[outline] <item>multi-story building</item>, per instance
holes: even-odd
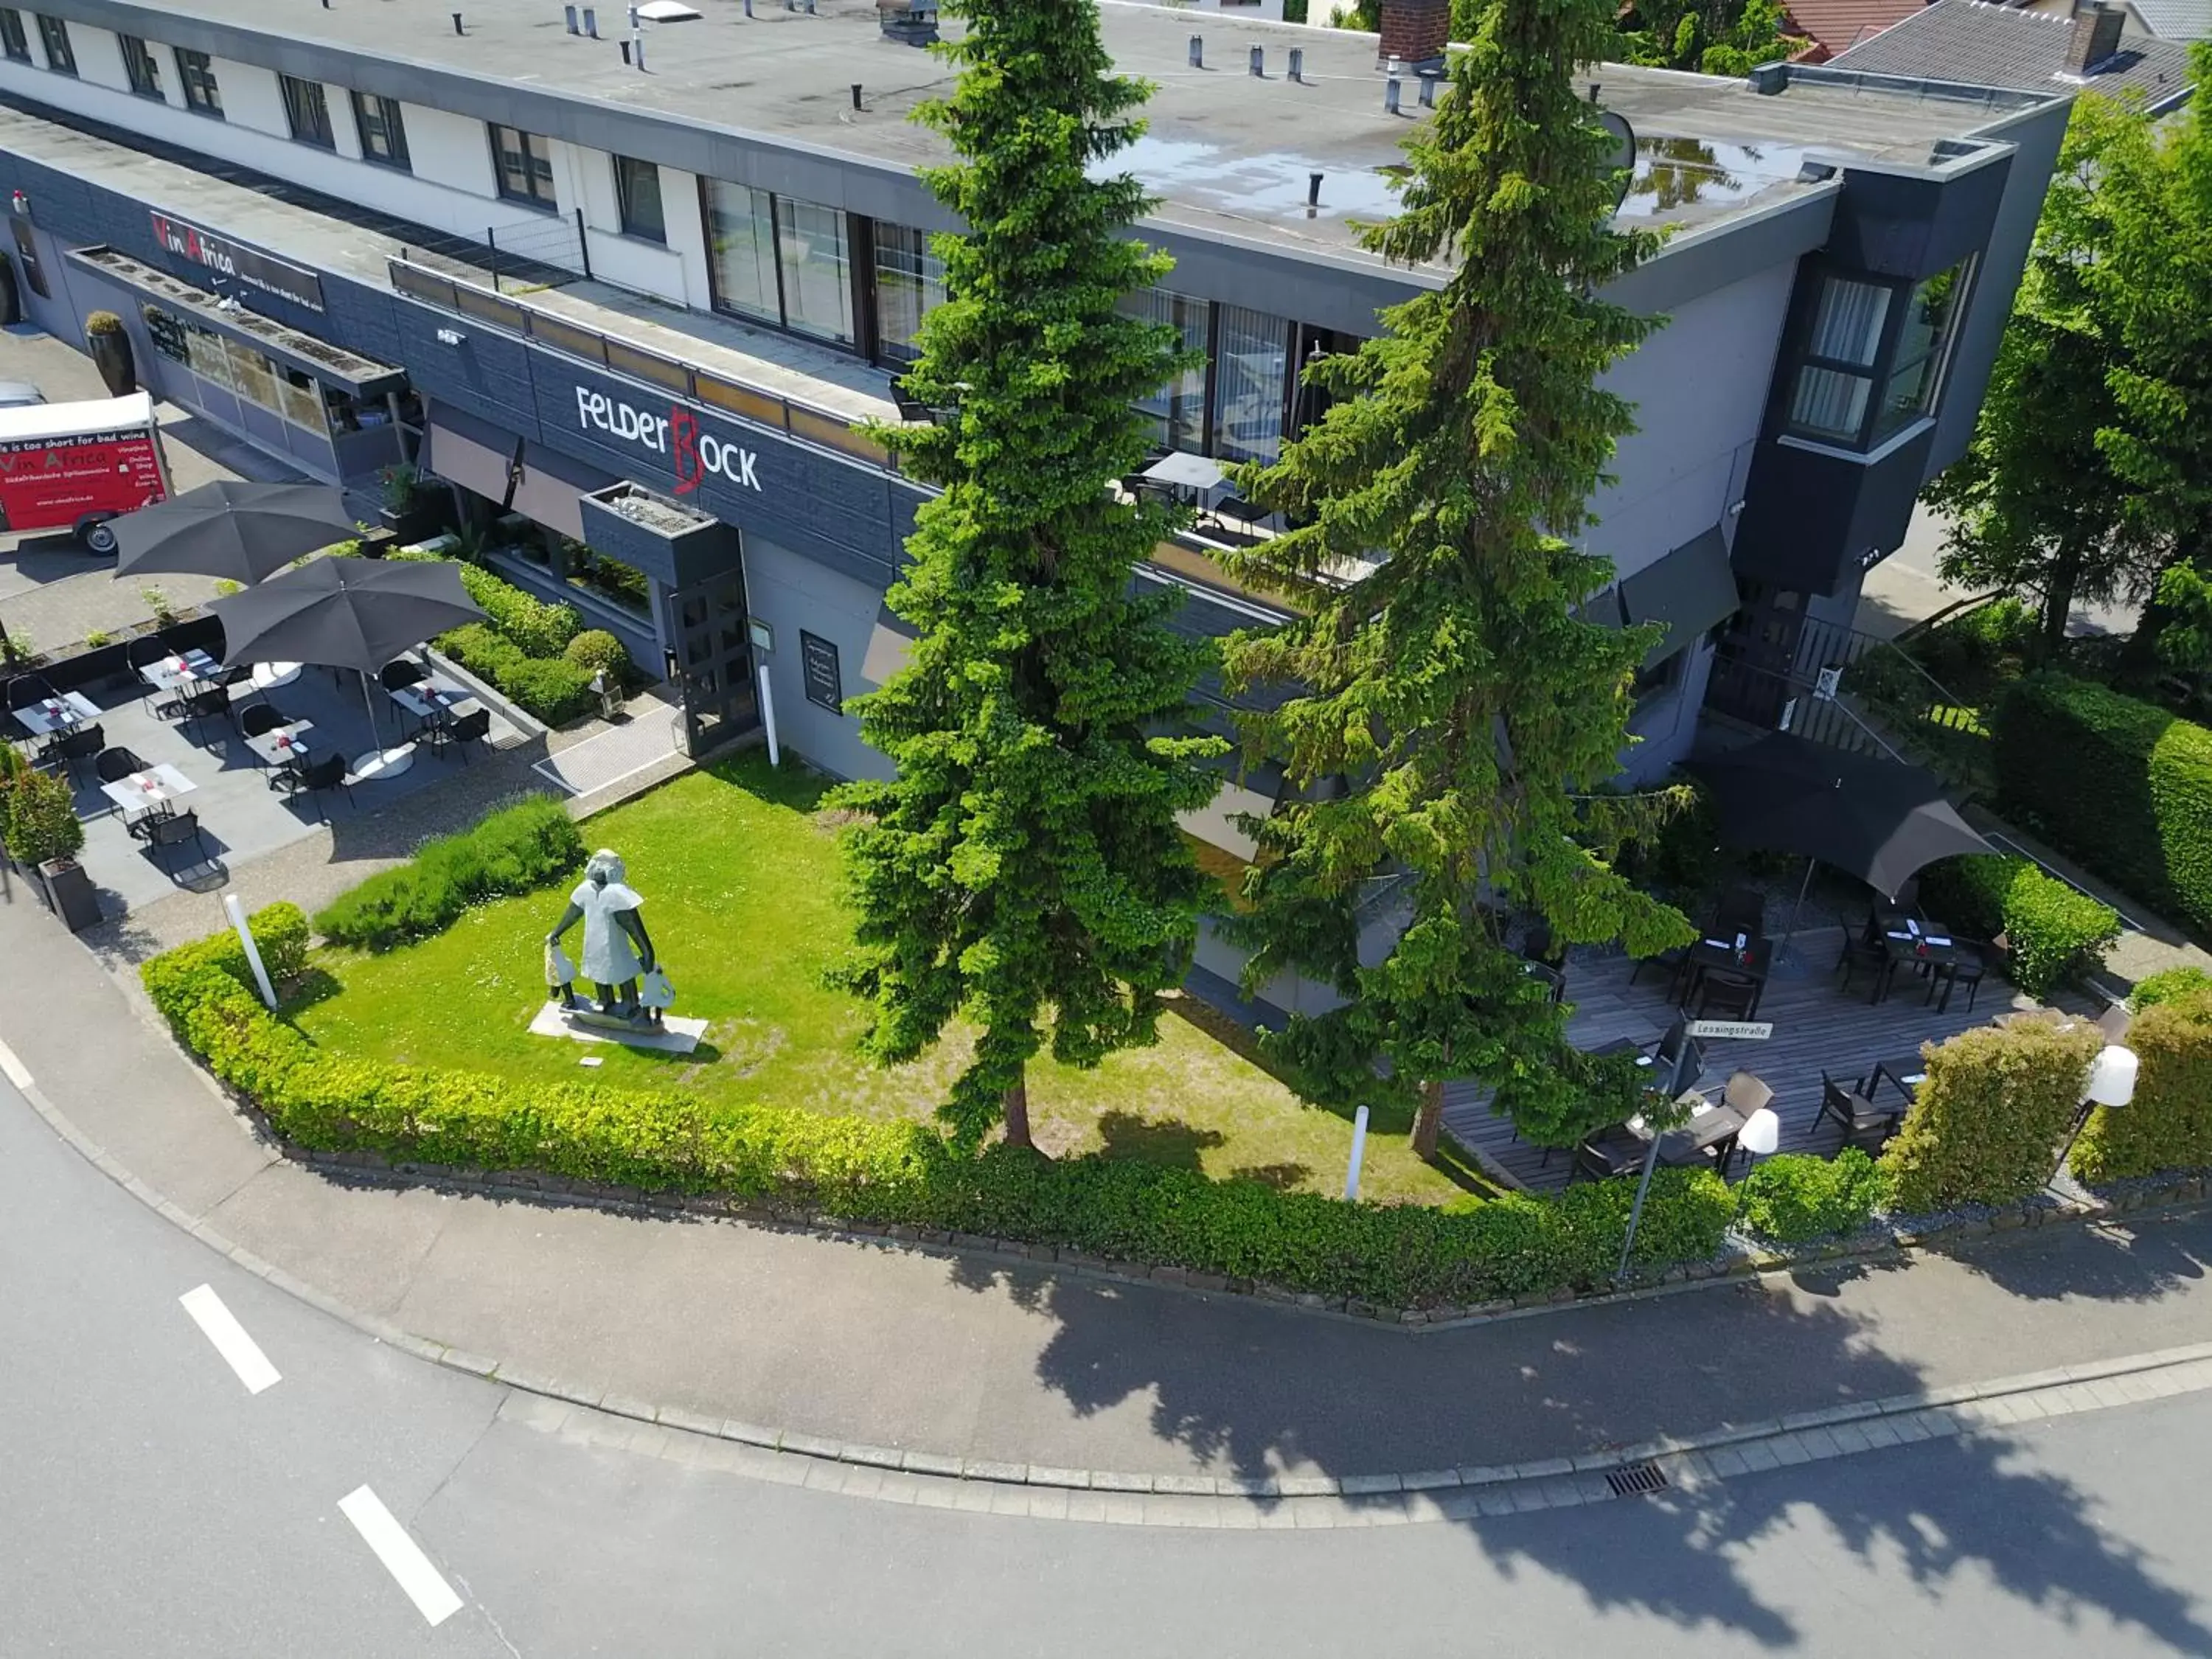
[[[927,0],[700,0],[691,20],[657,23],[556,0],[336,0],[274,9],[264,0],[44,0],[43,10],[0,7],[0,175],[22,302],[33,322],[72,339],[94,307],[123,315],[152,389],[330,478],[410,458],[488,507],[546,527],[545,559],[590,541],[636,567],[639,605],[579,597],[649,665],[669,664],[702,732],[757,723],[764,687],[787,747],[841,775],[880,769],[842,705],[900,661],[904,638],[882,603],[923,490],[854,423],[901,416],[892,382],[942,284],[928,234],[957,228],[915,172],[946,153],[908,113],[947,81]],[[1741,82],[1606,64],[1587,71],[1589,98],[1633,130],[1636,157],[1619,215],[1668,234],[1664,250],[1614,286],[1620,301],[1668,319],[1609,379],[1638,409],[1589,538],[1620,573],[1601,611],[1668,627],[1638,679],[1632,774],[1654,775],[1688,750],[1705,702],[1771,721],[1804,676],[1808,620],[1847,626],[1864,572],[1898,544],[1920,484],[1960,452],[1971,430],[2067,116],[2070,88],[1989,91],[1779,64]],[[1445,36],[1446,0],[1386,0],[1382,38],[1105,0],[1104,34],[1119,66],[1156,82],[1146,133],[1121,159],[1159,198],[1141,233],[1175,257],[1173,275],[1132,303],[1177,325],[1206,360],[1146,403],[1161,447],[1231,462],[1269,457],[1316,412],[1298,366],[1378,331],[1382,309],[1442,283],[1440,270],[1391,269],[1356,245],[1355,224],[1389,214],[1402,138],[1425,116]],[[1216,632],[1276,615],[1215,562],[1228,538],[1269,530],[1216,515],[1160,549],[1145,579],[1182,589],[1188,626]],[[689,510],[666,535],[625,531],[607,504],[640,485]],[[556,567],[508,555],[515,580],[570,596]],[[1250,779],[1223,807],[1264,805],[1267,785]]]

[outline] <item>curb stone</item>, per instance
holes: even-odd
[[[244,1270],[386,1345],[434,1364],[541,1399],[695,1436],[878,1473],[892,1470],[988,1486],[1253,1500],[1367,1498],[1420,1504],[1429,1493],[1488,1490],[1509,1510],[1575,1505],[1595,1498],[1573,1485],[1621,1469],[1656,1462],[1684,1488],[1717,1476],[1708,1455],[1741,1446],[1759,1447],[1785,1465],[1905,1440],[1960,1433],[2013,1420],[2000,1401],[2045,1390],[2077,1390],[2197,1364],[2212,1371],[2212,1341],[1966,1384],[1948,1385],[1585,1454],[1498,1465],[1350,1474],[1285,1474],[1262,1479],[1088,1470],[957,1457],[761,1427],[590,1389],[404,1331],[302,1282],[191,1216],[143,1182],[84,1133],[32,1083],[18,1090],[49,1127],[82,1157],[135,1198]],[[1501,1307],[1453,1322],[1475,1324],[1577,1304],[1572,1299],[1527,1309]],[[2147,1193],[2124,1206],[2068,1205],[2087,1218],[2153,1207]],[[1698,1287],[1684,1282],[1578,1300],[1638,1300]],[[2201,1177],[2173,1183],[2176,1194],[2202,1195],[2205,1182]],[[532,1194],[550,1202],[589,1204],[588,1196]],[[1867,1425],[1867,1433],[1839,1438],[1828,1431],[1844,1425]],[[2132,1395],[2090,1394],[2089,1404],[2113,1404]],[[1875,1425],[1895,1421],[1898,1431],[1887,1439],[1870,1432]],[[1305,1312],[1328,1312],[1304,1297],[1292,1304]],[[1807,1266],[1799,1257],[1778,1272]],[[859,1238],[832,1226],[830,1236]]]

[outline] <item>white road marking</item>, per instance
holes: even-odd
[[[0,1042],[0,1073],[3,1073],[10,1084],[20,1090],[31,1086],[33,1080],[31,1074],[14,1052],[4,1042]]]
[[[370,1488],[364,1484],[339,1501],[338,1506],[430,1625],[436,1626],[464,1604],[442,1576]]]
[[[179,1297],[180,1303],[252,1395],[257,1395],[278,1382],[281,1376],[210,1285],[204,1285]]]

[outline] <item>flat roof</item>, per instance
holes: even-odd
[[[884,36],[875,0],[815,0],[811,12],[764,0],[698,0],[699,20],[645,28],[647,70],[625,64],[623,0],[597,4],[599,39],[567,33],[561,0],[349,0],[284,8],[280,25],[266,0],[197,0],[157,8],[97,0],[83,8],[94,21],[119,12],[143,12],[148,35],[161,39],[162,18],[194,19],[270,40],[270,61],[300,62],[282,43],[302,43],[668,119],[682,125],[911,169],[947,160],[944,141],[908,119],[917,103],[948,90],[952,71],[935,55]],[[1388,216],[1402,138],[1421,118],[1416,79],[1404,76],[1401,114],[1386,113],[1375,35],[1103,0],[1103,35],[1118,69],[1154,82],[1145,136],[1116,159],[1160,196],[1153,219],[1214,236],[1254,239],[1340,257],[1352,247],[1352,222]],[[1923,167],[1937,141],[1966,137],[1991,118],[1991,98],[1794,80],[1770,94],[1719,77],[1606,64],[1583,72],[1638,133],[1642,150],[1622,216],[1638,222],[1693,227],[1774,204],[1808,187],[1798,176],[1808,160]],[[1304,50],[1303,80],[1287,79],[1288,50]],[[1306,208],[1309,174],[1323,174],[1318,208]],[[1192,36],[1203,38],[1204,68],[1188,63]],[[1249,72],[1252,48],[1261,49],[1264,76]],[[2015,108],[2031,100],[2014,92],[1992,95]]]

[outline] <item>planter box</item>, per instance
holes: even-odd
[[[622,483],[580,497],[586,543],[603,554],[632,566],[667,586],[678,588],[738,569],[741,559],[737,529],[692,507],[629,483]]]
[[[58,691],[86,690],[136,685],[136,677],[127,660],[127,652],[148,636],[137,635],[50,662],[37,670]],[[173,654],[201,648],[220,656],[225,639],[219,619],[210,615],[182,620],[155,633],[165,649]]]
[[[47,904],[74,933],[97,926],[103,920],[99,896],[88,872],[75,858],[66,858],[41,864],[36,872],[36,881]]]
[[[404,544],[428,538],[454,529],[458,522],[455,508],[447,491],[420,493],[405,508],[381,507],[378,514],[381,524],[398,543]]]

